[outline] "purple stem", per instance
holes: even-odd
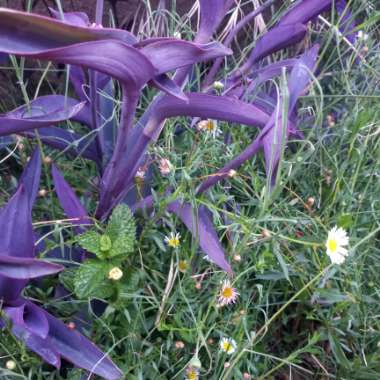
[[[241,19],[236,25],[233,29],[231,29],[224,42],[225,47],[229,47],[233,40],[242,28],[253,19],[263,12],[266,9],[273,4],[277,0],[268,0],[268,1]],[[214,62],[209,72],[206,77],[202,86],[203,89],[207,88],[213,82],[216,75],[224,58],[217,58]]]

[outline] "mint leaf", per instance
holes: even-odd
[[[110,265],[107,263],[91,260],[89,260],[82,264],[76,272],[74,280],[74,291],[78,298],[101,298],[105,299],[111,297],[115,290],[112,283],[108,279],[108,273],[110,269]]]
[[[100,247],[100,243],[101,235],[97,232],[94,230],[89,230],[84,233],[78,236],[77,239],[78,242],[81,247],[90,252],[96,254],[99,252],[101,252]]]
[[[59,274],[59,279],[61,283],[68,291],[73,292],[74,292],[74,281],[76,270],[76,268],[68,268]]]
[[[100,238],[100,250],[103,252],[108,252],[112,247],[112,243],[110,237],[107,235],[102,235]]]
[[[108,224],[106,229],[106,233],[110,238],[112,242],[112,246],[110,250],[109,255],[112,257],[126,253],[129,253],[133,251],[136,237],[136,228],[134,219],[132,214],[128,206],[124,205],[118,205],[114,210],[111,216]]]

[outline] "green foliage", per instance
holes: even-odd
[[[93,229],[89,230],[78,236],[77,240],[80,246],[90,252],[95,254],[100,259],[105,259],[114,257],[133,252],[136,236],[136,228],[134,219],[132,214],[127,205],[118,205],[114,210],[111,216],[108,224],[105,228],[105,234],[100,234],[97,230]]]
[[[111,268],[110,263],[92,260],[88,260],[81,265],[75,274],[74,281],[74,290],[76,295],[80,298],[97,298],[106,299],[112,296],[114,292],[114,285],[108,278],[108,274]]]

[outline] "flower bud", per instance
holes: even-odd
[[[176,341],[175,344],[175,348],[178,349],[182,349],[186,346],[185,345],[183,341]]]
[[[221,81],[216,81],[213,83],[213,87],[216,91],[220,91],[223,90],[225,86],[224,85]]]
[[[43,197],[45,197],[47,194],[48,193],[46,189],[40,189],[38,192],[38,196]]]
[[[121,279],[123,275],[123,273],[121,269],[117,267],[115,267],[111,269],[108,274],[108,277],[110,280],[117,281]]]
[[[8,360],[5,365],[8,370],[13,371],[16,367],[16,363],[12,360]]]

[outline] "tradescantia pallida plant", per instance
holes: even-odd
[[[199,27],[193,42],[161,37],[141,40],[128,31],[91,24],[84,13],[60,13],[52,10],[53,18],[0,8],[0,53],[69,65],[67,70],[76,98],[59,95],[42,96],[5,114],[0,117],[0,137],[16,133],[32,139],[37,135],[43,143],[72,155],[79,155],[96,163],[99,177],[99,199],[95,217],[104,223],[118,204],[126,202],[133,211],[153,206],[153,195],[139,201],[130,196],[134,189],[136,172],[147,161],[148,149],[159,137],[167,119],[179,116],[221,120],[260,129],[258,134],[247,147],[222,168],[199,184],[195,192],[199,196],[218,182],[229,177],[231,173],[262,149],[270,182],[275,183],[280,160],[288,140],[293,137],[303,137],[297,126],[297,100],[310,86],[318,55],[318,44],[305,49],[296,57],[265,65],[267,56],[303,41],[308,32],[307,23],[336,4],[339,12],[348,13],[344,1],[321,0],[301,0],[289,8],[275,25],[255,41],[254,47],[244,62],[223,80],[223,92],[216,95],[211,85],[219,76],[219,68],[224,58],[232,53],[229,46],[239,31],[274,2],[270,0],[244,17],[230,30],[223,42],[210,42],[234,4],[234,0],[199,0]],[[4,311],[13,324],[12,331],[47,362],[59,367],[61,357],[107,379],[118,379],[122,374],[102,353],[77,332],[69,331],[63,324],[39,307],[22,298],[21,293],[28,279],[56,273],[64,268],[34,259],[34,244],[30,213],[38,183],[39,157],[36,152],[27,168],[16,193],[2,211],[3,220],[10,218],[15,222],[21,217],[25,239],[16,247],[12,242],[15,231],[10,228],[6,238],[1,237],[0,270],[0,297],[4,303]],[[203,206],[198,209],[179,198],[168,203],[167,211],[178,216],[197,240],[201,248],[223,271],[232,272],[212,222],[210,212]],[[58,198],[67,217],[74,220],[78,234],[85,232],[82,224],[92,224],[87,211],[54,165],[52,174]],[[282,94],[268,94],[265,103],[253,95],[261,83],[285,74],[287,97]],[[193,64],[212,61],[212,65],[200,85],[202,92],[189,92],[185,90]],[[114,81],[119,83],[122,91],[121,112],[115,135],[110,116],[112,105],[107,98],[99,96],[99,92],[106,92],[111,99],[115,94]],[[136,109],[142,93],[147,86],[157,89],[158,93],[140,118],[136,119]],[[89,132],[84,137],[56,125],[67,120],[72,120],[84,126]],[[98,10],[102,9],[102,1],[98,0]],[[342,30],[348,36],[351,30]],[[347,22],[340,25],[347,29]],[[172,192],[169,188],[165,196]],[[149,189],[149,182],[144,185]]]

